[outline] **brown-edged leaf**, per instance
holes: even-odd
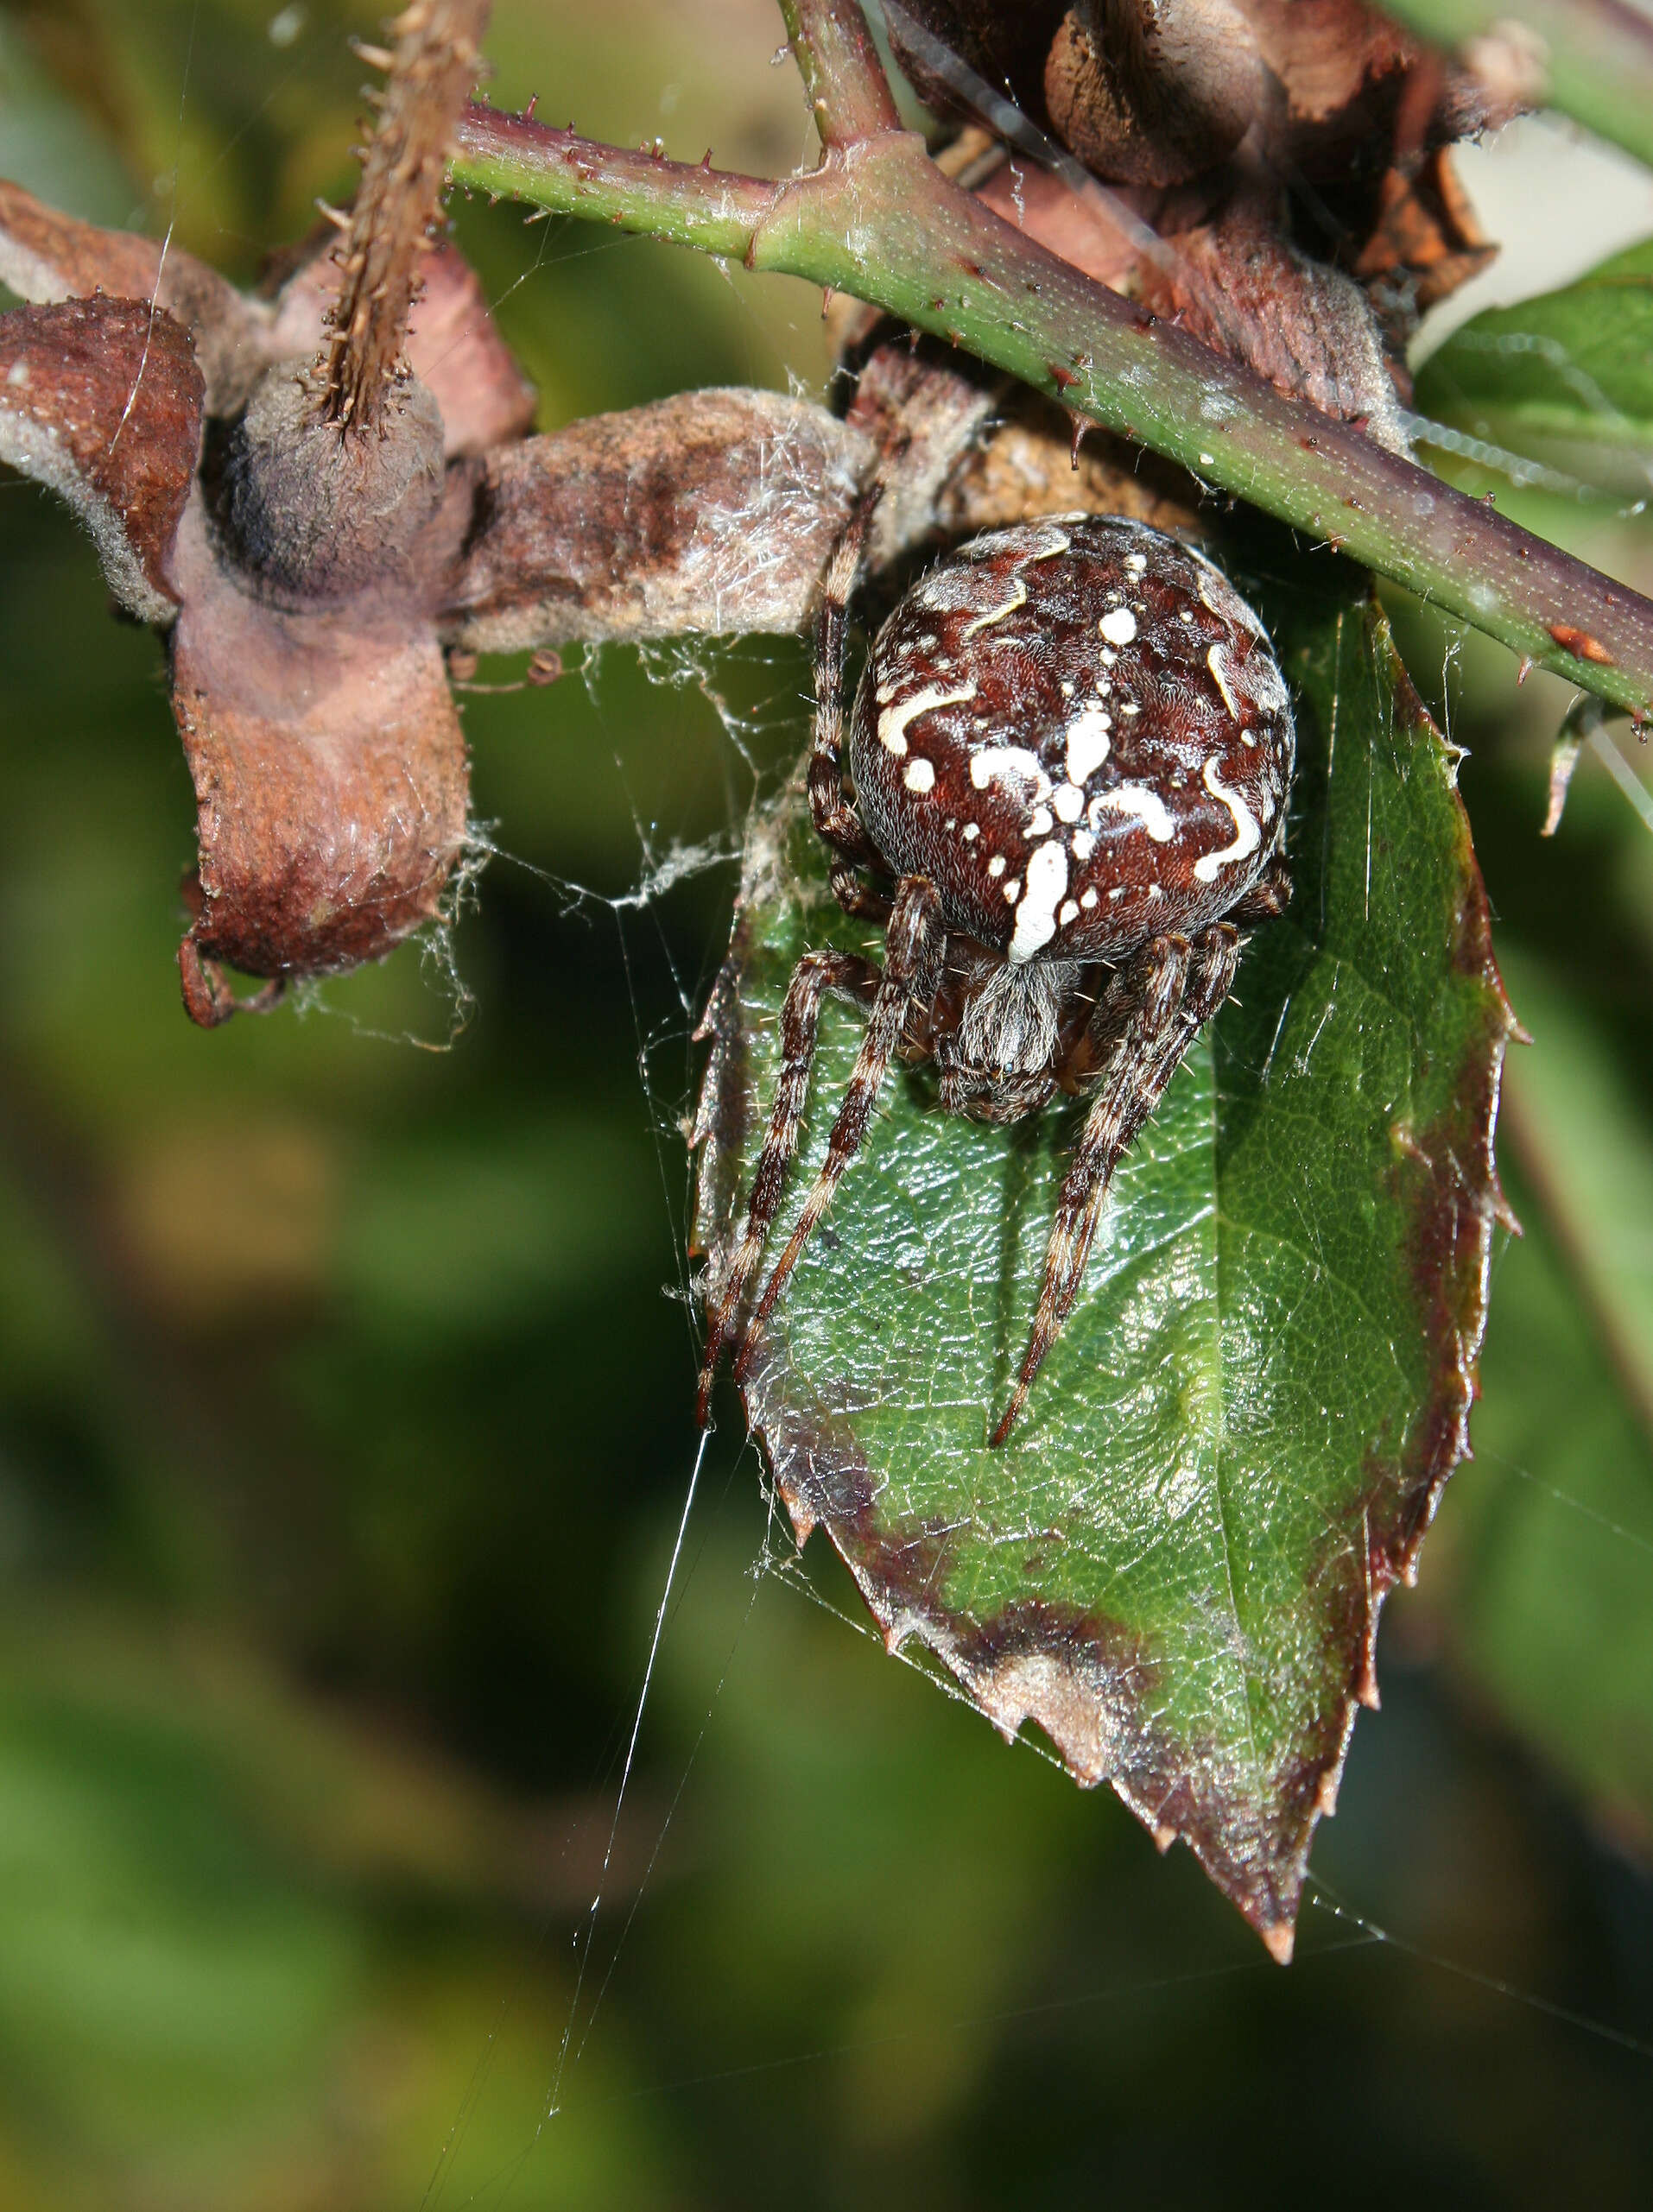
[[[1443,1482],[1465,1450],[1497,1194],[1491,1135],[1509,1013],[1491,957],[1485,900],[1454,785],[1454,762],[1404,679],[1383,624],[1341,572],[1301,562],[1243,584],[1266,616],[1297,704],[1301,754],[1289,848],[1296,888],[1287,918],[1258,931],[1216,1031],[1199,1042],[1115,1184],[1081,1299],[1008,1448],[985,1447],[1031,1315],[1072,1115],[991,1129],[940,1114],[922,1071],[887,1084],[877,1119],[760,1346],[745,1400],[800,1537],[825,1526],[889,1640],[928,1645],[1004,1732],[1036,1721],[1080,1781],[1108,1780],[1163,1845],[1181,1836],[1279,1957],[1288,1955],[1314,1824],[1332,1808],[1356,1703],[1375,1703],[1372,1646],[1384,1592],[1409,1575]],[[700,1104],[700,1234],[708,1249],[725,1237],[750,1169],[776,1071],[776,1014],[795,961],[809,946],[864,947],[867,926],[841,914],[796,785],[754,821],[731,955],[706,1020],[714,1046]],[[814,1172],[862,1031],[858,1014],[831,1006],[792,1200]]]

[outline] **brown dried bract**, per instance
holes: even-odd
[[[568,641],[656,638],[693,631],[739,633],[795,631],[808,619],[822,567],[847,523],[871,465],[868,441],[812,404],[761,391],[732,389],[684,395],[623,414],[594,417],[490,455],[476,490],[474,536],[450,572],[440,611],[444,634],[463,648],[498,652]]]
[[[1365,299],[1352,280],[1289,244],[1251,206],[1237,203],[1213,223],[1178,232],[1175,257],[1144,266],[1140,289],[1144,303],[1249,366],[1279,389],[1345,420],[1364,421],[1369,435],[1397,453],[1407,450],[1393,376]]]
[[[21,308],[0,318],[0,458],[54,489],[73,509],[98,544],[114,595],[128,611],[160,627],[173,621],[178,600],[171,562],[200,442],[204,387],[187,337],[169,315],[141,301],[99,297]]]
[[[1484,237],[1445,149],[1436,149],[1412,167],[1391,168],[1379,182],[1375,224],[1351,271],[1364,286],[1397,352],[1419,314],[1449,296],[1495,258],[1498,249]]]
[[[1116,0],[1076,0],[1061,22],[1045,60],[1043,91],[1050,122],[1073,152],[1100,177],[1121,182],[1162,186],[1186,181],[1227,158],[1251,129],[1264,101],[1264,79],[1256,36],[1242,9],[1231,0],[1160,0],[1150,9],[1121,7]]]

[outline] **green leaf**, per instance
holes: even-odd
[[[892,1646],[911,1637],[931,1647],[1006,1735],[1035,1720],[1081,1782],[1109,1781],[1162,1845],[1181,1836],[1279,1957],[1288,1956],[1313,1825],[1333,1804],[1356,1700],[1373,1701],[1372,1643],[1381,1598],[1411,1567],[1444,1480],[1463,1452],[1497,1194],[1490,1141],[1509,1011],[1491,960],[1486,908],[1447,747],[1409,686],[1383,623],[1340,568],[1299,564],[1287,578],[1243,580],[1266,616],[1298,705],[1300,759],[1290,847],[1296,888],[1289,916],[1257,933],[1216,1031],[1199,1041],[1116,1182],[1082,1297],[1008,1449],[985,1447],[1024,1343],[1074,1111],[998,1130],[940,1115],[924,1071],[898,1078],[773,1322],[744,1394],[800,1539],[824,1524]],[[732,950],[706,1020],[715,1044],[700,1106],[700,1239],[715,1247],[744,1197],[775,1074],[776,1014],[795,961],[808,946],[867,941],[835,907],[797,781],[752,824]],[[835,1004],[824,1022],[806,1141],[782,1218],[788,1227],[854,1057],[860,1020]]]
[[[1581,1304],[1594,1316],[1623,1381],[1624,1394],[1653,1433],[1653,1135],[1631,1065],[1597,1014],[1560,979],[1524,957],[1516,970],[1533,1049],[1518,1053],[1510,1070],[1514,1153],[1579,1286]],[[1628,832],[1640,841],[1645,833],[1626,815]]]
[[[1443,1516],[1443,1574],[1433,1579],[1429,1600],[1458,1659],[1504,1719],[1630,1835],[1653,1836],[1653,1136],[1610,1033],[1562,978],[1525,959],[1514,971],[1533,1045],[1511,1060],[1504,1150],[1526,1233],[1498,1257],[1496,1309],[1484,1360],[1485,1400],[1476,1417],[1477,1464]]]
[[[1484,312],[1453,332],[1419,370],[1415,395],[1419,412],[1500,446],[1554,461],[1603,488],[1646,492],[1646,458],[1653,447],[1653,239],[1611,258],[1571,286],[1510,307]]]

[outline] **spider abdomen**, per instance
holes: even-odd
[[[878,632],[855,702],[849,741],[850,776],[867,831],[894,876],[925,875],[937,887],[946,922],[1012,962],[1108,959],[1166,932],[1190,934],[1221,917],[1250,889],[1280,849],[1295,746],[1287,690],[1260,621],[1210,561],[1162,532],[1124,518],[1044,518],[978,537],[937,566],[907,594]]]

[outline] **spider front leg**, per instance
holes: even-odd
[[[1238,932],[1226,922],[1208,928],[1192,939],[1170,935],[1150,941],[1128,970],[1121,995],[1132,1009],[1119,1033],[1063,1183],[1047,1249],[1042,1286],[1022,1368],[1008,1406],[989,1441],[994,1448],[1005,1443],[1026,1402],[1033,1381],[1076,1301],[1114,1167],[1151,1115],[1194,1037],[1227,997],[1234,978],[1240,945]],[[1113,993],[1097,1011],[1099,1022],[1109,1015]]]
[[[912,1013],[931,1006],[940,981],[946,945],[939,894],[926,878],[912,875],[900,882],[885,933],[885,970],[869,1015],[868,1025],[845,1097],[829,1136],[826,1154],[795,1228],[756,1306],[733,1369],[737,1382],[745,1380],[759,1337],[809,1237],[826,1210],[845,1171],[864,1140],[884,1078]]]
[[[771,1107],[770,1125],[754,1179],[745,1227],[715,1297],[708,1296],[707,1339],[697,1397],[697,1421],[706,1425],[711,1388],[717,1366],[763,1250],[796,1149],[817,1044],[822,999],[830,990],[873,1004],[884,978],[875,964],[853,955],[830,950],[805,953],[793,971],[781,1017],[782,1065]]]

